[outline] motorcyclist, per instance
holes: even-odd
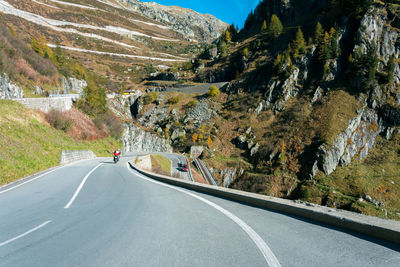
[[[113,154],[114,154],[114,158],[117,158],[119,161],[120,154],[121,154],[119,149],[115,150]]]

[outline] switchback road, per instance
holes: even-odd
[[[80,162],[57,169],[34,180],[30,179],[0,189],[0,266],[269,266],[400,266],[400,247],[396,245],[292,216],[269,211],[163,184],[147,178],[128,167],[126,157],[116,165],[108,158]]]

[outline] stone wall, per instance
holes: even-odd
[[[35,109],[40,110],[44,112],[48,112],[52,109],[54,109],[62,112],[67,111],[71,109],[73,105],[73,100],[77,98],[77,95],[67,95],[69,96],[61,97],[38,98],[26,98],[12,99],[17,102],[18,102],[31,109]]]

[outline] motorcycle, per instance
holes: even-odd
[[[120,158],[119,154],[118,156],[114,156],[114,163],[116,164],[119,160],[119,156]]]

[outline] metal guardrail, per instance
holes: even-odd
[[[196,166],[200,171],[204,178],[208,184],[218,186],[218,184],[207,167],[204,161],[201,160],[197,158],[194,162]]]

